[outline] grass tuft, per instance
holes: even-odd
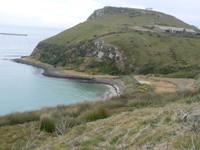
[[[51,133],[55,131],[55,125],[56,127],[55,122],[55,121],[51,116],[47,114],[43,114],[40,119],[40,129],[41,131],[45,131]]]
[[[32,112],[25,112],[23,113],[17,112],[9,114],[0,118],[0,127],[2,126],[9,125],[22,124],[27,122],[38,121],[39,121],[40,117],[39,113],[35,111],[30,111]]]
[[[107,110],[104,108],[95,108],[97,109],[89,110],[85,113],[84,117],[87,122],[99,120],[99,119],[103,119],[109,117],[109,113],[108,110]]]

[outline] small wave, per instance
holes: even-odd
[[[109,85],[105,85],[109,88],[108,89],[105,93],[104,95],[104,99],[102,100],[106,100],[111,98],[114,97],[118,96],[118,94],[116,90],[113,86]]]

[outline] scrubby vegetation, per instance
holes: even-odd
[[[187,91],[183,92],[158,94],[151,92],[131,94],[105,101],[88,102],[67,106],[58,106],[55,108],[43,108],[42,110],[29,112],[9,114],[0,118],[0,134],[4,136],[0,140],[1,149],[11,149],[12,146],[23,148],[27,146],[31,143],[31,148],[42,148],[45,144],[52,148],[70,148],[72,146],[79,148],[93,149],[95,147],[116,148],[122,146],[122,145],[128,148],[133,147],[142,148],[144,145],[152,147],[158,146],[159,144],[169,141],[169,145],[178,149],[182,147],[180,146],[187,148],[198,147],[199,134],[198,111],[197,106],[199,106],[200,96],[199,91],[194,91],[192,92]],[[61,144],[63,139],[69,142]],[[30,118],[28,121],[25,116],[29,116]],[[84,135],[84,139],[78,138]],[[107,134],[110,133],[109,137],[103,134]],[[185,119],[183,115],[188,115]],[[185,133],[180,135],[178,132]],[[193,128],[196,131],[189,130]],[[173,142],[169,140],[173,138]],[[116,123],[115,119],[119,120]],[[132,120],[125,120],[129,118]],[[88,122],[94,122],[89,124]],[[182,126],[186,126],[183,129]],[[61,138],[57,138],[58,135]],[[188,142],[184,142],[185,139]],[[133,138],[136,140],[131,140]]]
[[[53,118],[49,115],[48,114],[44,114],[41,116],[40,123],[40,130],[48,132],[50,132],[50,133],[55,131],[55,122]]]

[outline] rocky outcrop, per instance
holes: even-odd
[[[105,41],[103,39],[99,38],[94,40],[90,43],[86,43],[80,46],[79,50],[84,51],[85,51],[85,55],[83,56],[90,57],[94,57],[98,62],[102,62],[108,60],[109,60],[115,63],[116,67],[121,70],[124,70],[124,64],[125,56],[119,50],[115,45],[105,43]]]
[[[116,65],[120,70],[124,70],[124,61],[125,57],[123,55],[118,49],[117,47],[111,44],[105,44],[104,40],[98,39],[94,41],[94,44],[96,52],[96,57],[100,60],[104,59],[104,58],[113,60],[116,64]]]
[[[129,17],[133,17],[140,16],[143,14],[145,14],[145,11],[136,9],[125,8],[121,7],[113,7],[107,6],[101,9],[95,10],[92,15],[89,16],[87,20],[92,20],[96,18],[101,17],[105,15],[121,14],[125,14],[129,16]]]
[[[119,70],[124,71],[125,67],[124,63],[125,57],[119,50],[115,45],[105,43],[104,39],[99,38],[88,41],[83,41],[72,47],[65,47],[55,44],[43,43],[39,43],[35,49],[35,50],[31,55],[33,58],[38,59],[43,62],[48,63],[52,65],[59,66],[64,64],[66,67],[69,66],[71,67],[67,69],[83,68],[87,68],[88,70],[92,66],[98,67],[98,65],[101,66],[101,62],[103,64],[111,64],[109,65],[114,66]],[[62,54],[59,54],[59,51],[62,51]]]

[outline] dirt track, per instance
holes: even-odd
[[[149,77],[141,75],[137,76],[134,76],[134,77],[137,81],[141,83],[145,83],[153,86],[154,87],[156,92],[172,92],[188,90],[194,90],[194,79],[188,79],[172,78],[167,78],[153,77]]]

